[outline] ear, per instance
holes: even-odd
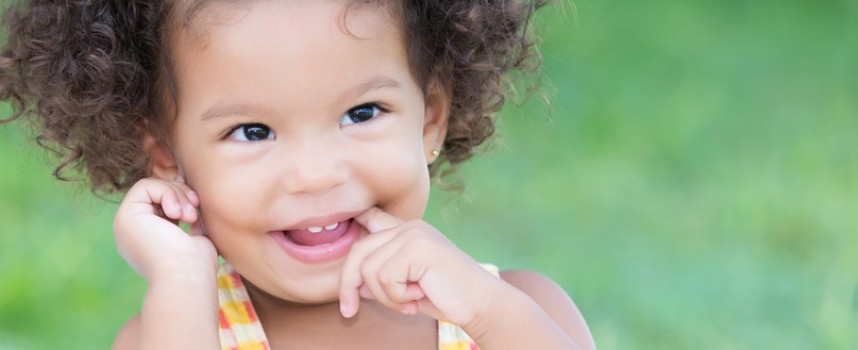
[[[432,164],[438,157],[437,151],[441,151],[446,136],[450,109],[450,89],[442,84],[438,79],[432,79],[427,87],[425,102],[425,111],[423,133],[424,152],[426,153],[428,164]]]
[[[157,138],[148,128],[144,133],[143,143],[145,152],[147,153],[149,160],[148,169],[149,175],[168,181],[181,181],[183,180],[176,161],[166,145]]]

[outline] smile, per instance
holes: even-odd
[[[323,263],[337,259],[346,255],[357,240],[360,232],[359,226],[352,218],[321,226],[309,226],[305,228],[270,232],[274,239],[284,251],[295,259],[308,263]]]

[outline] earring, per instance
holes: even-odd
[[[435,157],[439,156],[440,152],[440,150],[438,149],[433,149],[432,151],[432,155]]]

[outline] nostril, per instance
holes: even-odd
[[[348,178],[348,172],[340,155],[336,148],[335,142],[323,142],[317,139],[313,142],[295,142],[279,161],[284,166],[282,175],[284,188],[290,193],[309,193],[316,194],[325,192],[345,182]]]
[[[304,167],[304,169],[292,171],[284,176],[284,185],[289,193],[323,193],[344,183],[347,178],[347,173],[329,168],[326,169],[317,167]]]

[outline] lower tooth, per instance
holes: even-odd
[[[330,231],[331,230],[336,229],[338,227],[338,223],[335,223],[328,226],[325,226],[325,229]]]

